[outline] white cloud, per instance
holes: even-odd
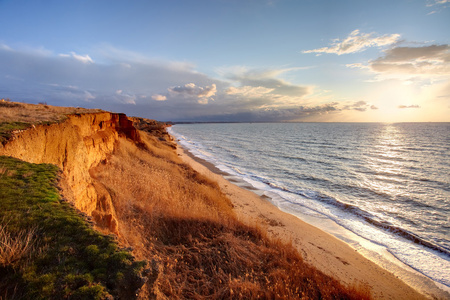
[[[367,65],[365,65],[361,63],[355,63],[351,64],[347,64],[346,67],[352,68],[363,69],[369,69],[371,68]]]
[[[394,34],[379,36],[375,33],[362,33],[357,29],[350,33],[348,37],[341,41],[340,39],[335,39],[330,47],[325,47],[317,49],[303,51],[303,53],[327,53],[338,54],[338,55],[354,53],[363,51],[370,47],[379,47],[393,44],[399,41],[400,35],[398,34]]]
[[[125,93],[123,90],[119,89],[120,90],[116,90],[116,94],[115,99],[120,103],[131,104],[136,105],[136,95],[128,93]]]
[[[153,94],[151,98],[156,101],[166,101],[167,99],[167,97],[163,95],[157,94],[154,95]]]
[[[95,99],[95,96],[91,93],[88,91],[84,91],[85,96],[84,100],[87,102],[89,102]]]
[[[202,92],[197,96],[204,98],[209,98],[215,95],[217,91],[216,84],[212,84],[212,85],[208,87],[202,88]]]
[[[311,87],[292,84],[285,80],[278,78],[284,73],[295,70],[299,68],[273,69],[248,69],[244,67],[235,67],[228,70],[229,71],[222,72],[222,76],[223,76],[239,85],[239,90],[234,90],[235,92],[239,91],[244,92],[251,92],[256,96],[255,92],[259,91],[259,94],[269,94],[281,96],[300,97],[306,96],[312,92],[312,88]]]
[[[430,0],[432,1],[428,1],[427,5],[428,7],[438,5],[443,5],[449,3],[450,3],[450,0]]]
[[[94,62],[88,54],[87,56],[87,54],[83,56],[83,55],[76,54],[75,52],[70,52],[70,54],[61,54],[58,56],[63,57],[71,57],[81,62],[86,64],[90,63],[94,63]]]
[[[3,44],[0,43],[0,49],[3,50],[12,51],[13,49],[7,45]]]
[[[374,60],[369,61],[366,65],[362,64],[349,64],[348,67],[353,68],[367,69],[378,75],[376,80],[393,79],[400,79],[411,84],[414,80],[423,79],[432,79],[447,78],[450,74],[450,45],[429,45],[431,46],[411,47],[395,47],[385,51],[385,55]]]
[[[275,89],[271,88],[268,88],[260,86],[258,87],[247,86],[244,86],[240,87],[231,87],[226,90],[226,94],[231,95],[238,95],[251,98],[260,97],[265,95],[273,91]]]
[[[192,97],[197,98],[197,102],[200,104],[207,104],[210,99],[215,95],[217,91],[216,84],[213,83],[211,86],[204,86],[206,87],[197,86],[193,83],[189,83],[182,86],[176,86],[168,88],[169,92],[174,95],[180,95],[184,97]]]

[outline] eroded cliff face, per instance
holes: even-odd
[[[0,155],[6,155],[18,158],[33,163],[49,163],[57,165],[62,170],[65,188],[65,193],[74,206],[93,218],[98,226],[109,229],[113,233],[118,233],[118,224],[110,196],[105,187],[94,179],[95,174],[90,173],[93,167],[108,159],[108,155],[112,153],[120,138],[127,138],[139,142],[140,138],[138,132],[126,115],[106,112],[100,113],[69,115],[64,122],[48,125],[39,125],[14,135],[13,139],[4,145],[0,145]]]

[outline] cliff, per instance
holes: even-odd
[[[116,215],[109,194],[104,187],[93,178],[90,173],[93,167],[107,160],[109,155],[113,152],[119,139],[124,138],[139,142],[140,137],[138,132],[126,115],[106,112],[68,115],[63,122],[47,125],[36,125],[27,130],[16,132],[8,142],[0,146],[0,155],[10,156],[34,163],[48,163],[57,165],[62,171],[63,175],[62,182],[64,186],[64,194],[75,207],[93,218],[98,227],[108,229],[114,233],[118,234],[118,227]]]

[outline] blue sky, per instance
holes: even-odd
[[[93,107],[167,121],[352,121],[363,122],[450,121],[450,0],[333,1],[293,0],[117,1],[108,0],[46,1],[0,0],[0,97],[32,103],[45,102],[53,105]]]

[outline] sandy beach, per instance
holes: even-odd
[[[414,289],[401,280],[395,275],[366,258],[347,244],[333,236],[303,221],[297,217],[280,210],[268,201],[264,196],[260,196],[247,187],[243,188],[225,178],[227,174],[222,172],[213,165],[194,156],[180,146],[177,150],[178,155],[188,164],[200,173],[217,181],[223,191],[231,200],[237,214],[243,221],[262,226],[274,237],[290,242],[300,251],[306,261],[326,274],[336,278],[346,284],[365,284],[369,286],[375,299],[422,299],[431,298],[446,299],[449,295],[436,287],[431,281],[423,278],[423,281],[428,281],[424,286]]]

